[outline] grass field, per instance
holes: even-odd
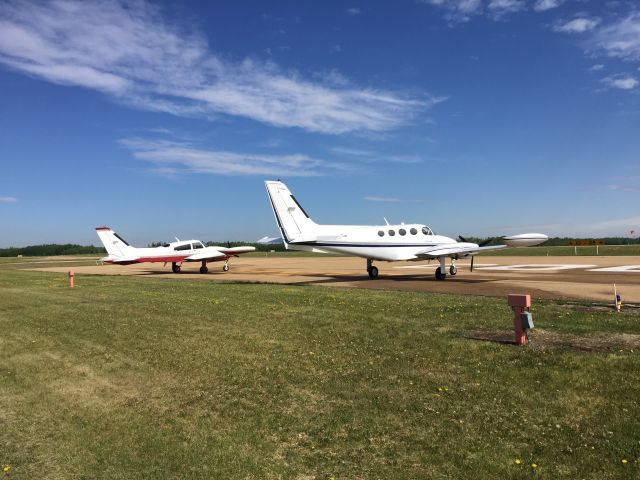
[[[511,339],[511,313],[500,299],[361,290],[217,283],[183,279],[77,276],[75,290],[68,289],[65,274],[26,272],[0,265],[0,464],[9,468],[0,478],[261,478],[339,479],[400,478],[637,478],[640,474],[640,315],[632,310],[618,314],[585,306],[535,301],[532,344],[526,349],[491,340]]]

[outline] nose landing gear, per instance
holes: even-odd
[[[175,273],[180,273],[181,269],[181,267],[178,263],[174,262],[172,262],[172,272]]]
[[[223,271],[226,272],[229,270],[228,260],[229,259],[225,260],[223,267]]]

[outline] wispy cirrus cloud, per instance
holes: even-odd
[[[553,31],[572,34],[583,33],[593,30],[602,20],[597,17],[588,18],[590,17],[580,16],[582,17],[575,18],[571,20],[567,20],[556,23],[553,27]]]
[[[159,174],[167,176],[176,176],[186,174],[210,174],[226,176],[242,176],[249,175],[272,176],[317,176],[336,171],[348,171],[351,167],[347,164],[338,164],[300,154],[273,155],[254,153],[242,153],[198,148],[186,142],[159,140],[151,140],[138,137],[120,139],[119,144],[129,150],[135,158],[148,162],[154,166],[153,171]]]
[[[605,54],[610,57],[619,58],[630,61],[636,61],[640,60],[640,11],[633,11],[616,21],[601,28],[594,34],[589,44],[590,48],[596,52]]]
[[[482,0],[422,0],[422,2],[439,8],[443,10],[445,19],[452,24],[468,22],[475,16],[485,15],[494,20],[503,20],[507,15],[526,9],[526,4],[524,0],[488,0],[485,5]]]
[[[14,70],[58,84],[83,87],[99,91],[126,105],[181,116],[212,118],[222,115],[246,118],[277,127],[295,127],[314,132],[333,134],[362,131],[386,131],[407,123],[415,116],[444,100],[427,94],[411,97],[392,91],[306,79],[298,72],[284,71],[275,64],[250,59],[234,62],[223,58],[209,48],[206,38],[196,29],[168,21],[160,7],[143,1],[129,2],[122,0],[89,0],[81,2],[62,0],[32,3],[11,0],[0,3],[0,63]]]
[[[424,3],[441,8],[445,11],[445,19],[452,23],[467,22],[474,16],[482,14],[483,10],[482,0],[422,0],[422,3]]]
[[[380,202],[397,203],[401,201],[399,198],[392,197],[370,196],[366,196],[362,198],[367,201],[378,202]]]
[[[0,203],[15,203],[19,200],[15,197],[11,196],[1,196],[0,199]]]
[[[335,154],[348,157],[356,158],[361,161],[372,162],[408,163],[422,163],[422,158],[416,155],[381,155],[369,150],[346,147],[333,147],[329,150]]]

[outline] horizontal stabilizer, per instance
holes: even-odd
[[[258,242],[255,243],[261,244],[274,245],[279,244],[283,244],[284,240],[280,237],[272,237],[266,236],[256,241]]]

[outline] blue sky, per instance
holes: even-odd
[[[380,224],[383,220],[427,223],[439,234],[492,235],[534,231],[563,236],[628,235],[631,229],[640,231],[640,7],[636,1],[552,0],[438,0],[379,2],[181,2],[177,5],[137,1],[29,2],[8,0],[0,4],[0,247],[53,242],[97,244],[94,226],[109,225],[134,244],[179,238],[251,240],[277,232],[262,181],[283,178],[317,223]]]

